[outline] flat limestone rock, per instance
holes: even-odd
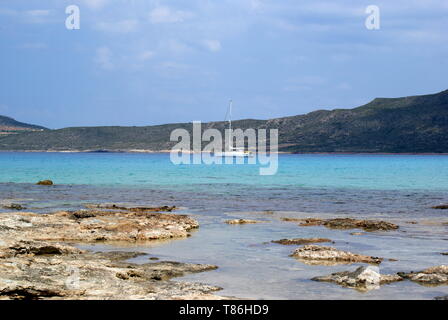
[[[5,232],[5,238],[16,239],[25,239],[47,241],[93,242],[100,241],[124,241],[128,242],[147,241],[159,239],[184,238],[190,236],[189,231],[198,228],[198,222],[187,216],[165,213],[155,213],[124,211],[81,210],[74,212],[63,211],[52,214],[39,214],[23,212],[0,214],[0,228]]]
[[[245,219],[232,219],[234,220],[229,220],[225,221],[225,223],[233,225],[250,224],[262,223],[266,221],[253,220]]]
[[[313,281],[330,282],[338,284],[342,286],[355,289],[361,291],[367,291],[375,289],[378,289],[381,285],[394,282],[401,281],[404,279],[398,275],[381,275],[378,267],[374,266],[370,266],[364,267],[365,266],[357,268],[355,271],[346,271],[334,273],[326,276],[321,276],[312,278]]]
[[[287,239],[273,240],[270,242],[285,245],[300,245],[316,243],[331,242],[332,242],[332,240],[324,238],[295,238],[291,239]]]
[[[0,214],[0,299],[180,299],[223,298],[213,294],[220,288],[206,284],[172,281],[172,278],[194,273],[215,270],[217,266],[202,264],[192,264],[163,261],[152,263],[136,264],[125,261],[143,254],[134,252],[109,252],[95,253],[77,248],[64,242],[88,243],[98,241],[122,241],[134,243],[139,240],[148,241],[154,239],[183,238],[189,235],[188,231],[198,227],[198,223],[187,216],[174,214],[125,211],[119,210],[115,212],[96,210],[86,210],[74,212],[60,212],[53,214],[37,214],[29,212],[5,213]]]
[[[62,244],[37,241],[18,241],[1,248],[1,252],[9,253],[0,258],[0,299],[139,299],[174,299],[193,298],[200,299],[204,295],[208,300],[214,297],[213,293],[221,288],[199,283],[195,283],[172,281],[170,279],[192,273],[214,270],[217,266],[168,262],[163,262],[140,264],[129,263],[125,261],[141,254],[130,252],[115,252],[93,253]]]
[[[323,246],[315,245],[306,245],[296,249],[291,256],[306,264],[315,265],[332,265],[345,264],[360,263],[379,264],[382,262],[383,258],[374,257],[365,255],[355,254],[350,252],[342,251],[332,247]]]
[[[437,266],[426,269],[418,272],[413,272],[407,273],[401,272],[397,274],[402,277],[421,284],[430,285],[444,285],[448,284],[448,265],[440,265],[442,266]]]
[[[324,226],[328,228],[335,229],[362,229],[369,232],[376,231],[386,231],[395,230],[399,228],[399,226],[395,224],[389,222],[378,220],[364,220],[348,218],[322,219],[316,218],[307,218],[303,219],[295,219],[300,222],[299,226]]]

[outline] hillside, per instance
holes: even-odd
[[[30,131],[37,131],[46,130],[46,128],[39,126],[25,123],[19,122],[9,117],[3,116],[0,115],[0,135],[6,135],[25,132]]]
[[[378,98],[363,106],[352,109],[319,110],[303,115],[267,120],[242,120],[234,122],[234,128],[278,128],[280,137],[279,151],[302,152],[345,152],[430,153],[448,153],[448,90],[436,94],[398,98]],[[26,132],[19,134],[0,137],[0,150],[80,150],[84,151],[101,150],[109,150],[114,151],[123,150],[143,149],[156,151],[169,149],[174,143],[168,142],[172,129],[181,128],[191,130],[191,123],[182,123],[142,127],[89,127],[67,128],[56,130],[46,130],[38,132]],[[203,125],[203,128],[211,127],[221,130],[225,128],[225,122],[212,122]]]

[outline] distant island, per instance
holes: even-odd
[[[279,151],[311,153],[317,152],[334,153],[448,153],[448,90],[435,94],[397,98],[378,98],[365,105],[352,109],[319,110],[302,115],[266,120],[245,119],[233,122],[234,128],[279,129]],[[176,142],[170,142],[170,132],[178,127],[191,131],[192,123],[184,123],[137,127],[121,127],[117,126],[101,127],[76,127],[51,130],[40,126],[25,124],[0,115],[0,150],[7,151],[79,151],[83,152],[94,151],[110,152],[125,151],[158,151],[169,150]],[[210,122],[203,125],[203,129],[213,128],[223,131],[226,127],[226,122]]]

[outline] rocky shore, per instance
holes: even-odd
[[[69,243],[91,243],[117,241],[135,242],[162,239],[181,239],[189,236],[189,231],[198,227],[198,223],[188,216],[169,213],[163,213],[159,211],[173,211],[173,207],[130,209],[114,206],[113,210],[93,209],[70,212],[65,211],[52,214],[39,214],[24,212],[4,213],[0,215],[0,299],[220,299],[212,293],[221,288],[198,283],[174,281],[170,279],[192,273],[214,270],[217,266],[162,261],[153,263],[136,264],[125,261],[142,254],[134,252],[116,252],[98,253],[82,250]]]

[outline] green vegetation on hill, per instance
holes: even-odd
[[[45,128],[40,126],[19,122],[9,117],[3,116],[0,115],[0,132],[4,134],[11,133],[21,132],[24,131],[45,130],[47,129]]]
[[[233,121],[234,128],[279,129],[279,150],[294,152],[339,152],[436,153],[448,153],[448,90],[436,94],[389,99],[379,98],[363,106],[352,109],[320,110],[303,115],[267,120],[247,120]],[[80,150],[84,151],[101,150],[117,151],[122,150],[142,149],[158,151],[170,149],[175,143],[169,141],[171,131],[177,128],[183,128],[191,131],[192,123],[183,123],[141,127],[84,127],[30,132],[0,137],[0,150]],[[212,127],[222,131],[227,125],[223,122],[212,122],[203,125],[203,129]]]

